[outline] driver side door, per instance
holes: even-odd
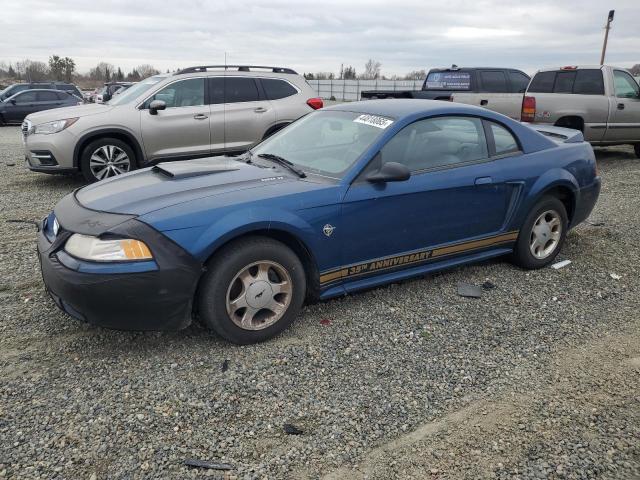
[[[395,135],[382,149],[373,162],[397,162],[406,165],[412,173],[407,181],[380,183],[371,183],[366,180],[367,173],[378,170],[380,165],[370,164],[348,190],[342,206],[342,238],[352,239],[343,244],[343,265],[351,265],[347,279],[358,279],[373,272],[371,265],[376,266],[375,274],[399,268],[406,268],[427,261],[430,254],[411,256],[416,252],[425,251],[433,247],[468,243],[467,247],[449,247],[449,254],[463,254],[482,244],[473,240],[494,237],[497,241],[487,240],[488,244],[498,243],[505,224],[512,191],[491,159],[482,120],[478,118],[449,116],[420,120],[409,125]]]
[[[6,111],[6,120],[12,122],[22,122],[26,116],[37,111],[38,111],[37,92],[33,90],[27,90],[13,97],[15,104],[10,103]]]
[[[206,99],[204,78],[190,78],[171,83],[167,85],[145,101],[140,111],[141,130],[146,156],[149,161],[157,161],[163,159],[169,159],[192,158],[198,156],[204,156],[210,154],[210,127],[209,123],[210,109]],[[151,115],[149,109],[149,104],[154,100],[163,100],[166,104],[166,109]]]

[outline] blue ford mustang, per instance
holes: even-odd
[[[507,254],[523,268],[538,268],[549,264],[559,252],[568,230],[588,217],[599,195],[600,183],[593,152],[578,131],[549,127],[537,131],[492,111],[448,102],[412,100],[380,100],[339,105],[311,113],[240,156],[166,163],[87,186],[63,198],[43,223],[38,241],[43,278],[57,305],[70,315],[105,327],[123,329],[175,329],[187,326],[195,315],[228,341],[243,344],[269,339],[290,325],[304,302],[325,299],[432,271]]]

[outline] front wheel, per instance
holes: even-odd
[[[565,206],[557,197],[545,196],[536,204],[527,217],[520,231],[513,254],[514,263],[526,269],[537,269],[549,265],[555,258],[559,252],[565,240],[568,227],[568,219]]]
[[[280,333],[293,322],[303,303],[306,291],[306,278],[302,264],[296,254],[288,247],[282,243],[267,237],[250,237],[232,243],[222,249],[207,265],[207,271],[200,285],[197,302],[199,315],[203,323],[228,341],[238,344],[251,344],[269,339]]]
[[[81,170],[86,180],[90,183],[126,173],[135,169],[136,167],[135,155],[133,149],[126,143],[121,140],[114,138],[101,138],[90,143],[83,151],[80,161]]]

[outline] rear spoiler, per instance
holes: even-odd
[[[526,123],[522,123],[533,129],[559,143],[579,143],[584,142],[583,134],[581,131],[568,128],[540,124]]]

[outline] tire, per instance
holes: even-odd
[[[281,242],[265,237],[249,237],[229,244],[214,256],[207,264],[207,270],[201,282],[196,303],[201,321],[223,338],[233,343],[243,345],[265,341],[277,335],[290,326],[299,312],[306,294],[306,278],[303,266],[300,260],[292,250]],[[272,293],[281,288],[283,293]],[[265,289],[269,291],[265,297]],[[287,293],[286,283],[289,288]]]
[[[134,151],[128,144],[116,138],[105,137],[94,141],[85,147],[81,155],[80,162],[80,168],[82,173],[86,180],[90,183],[122,174],[135,169],[137,164]],[[122,154],[126,155],[126,159],[122,158]],[[105,166],[100,169],[101,163]]]
[[[635,144],[634,146],[634,150],[637,157],[640,158],[640,144]]]
[[[568,228],[568,218],[565,206],[558,198],[551,196],[544,196],[532,209],[526,219],[520,231],[512,257],[514,264],[526,269],[538,269],[549,265],[555,258],[561,249],[565,240]],[[537,223],[539,228],[533,230]]]

